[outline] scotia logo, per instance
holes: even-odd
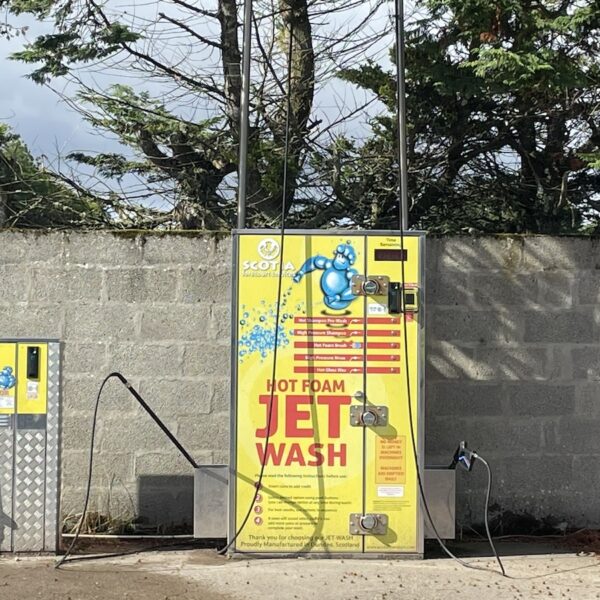
[[[264,238],[258,245],[258,253],[263,259],[268,260],[272,260],[276,259],[279,255],[280,251],[280,247],[279,243],[275,240],[271,238]]]
[[[247,260],[243,261],[243,273],[250,276],[261,276],[278,275],[279,269],[281,247],[279,242],[272,238],[264,238],[257,244],[257,253],[262,260]],[[283,272],[295,272],[295,267],[292,262],[287,261],[283,263]]]

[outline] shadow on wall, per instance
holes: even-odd
[[[138,477],[137,483],[138,507],[138,518],[136,522],[136,530],[143,531],[147,529],[149,533],[182,534],[191,534],[193,530],[193,476],[142,475]]]
[[[495,475],[494,497],[499,523],[503,513],[528,513],[541,520],[553,517],[560,526],[599,526],[600,500],[587,496],[588,486],[600,484],[600,325],[600,242],[586,238],[553,238],[542,236],[502,236],[490,238],[429,238],[427,250],[427,297],[426,434],[428,462],[445,464],[462,438],[490,461]],[[481,523],[486,472],[458,475],[458,514],[463,523]]]

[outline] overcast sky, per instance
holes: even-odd
[[[50,89],[35,83],[26,77],[27,73],[32,70],[31,66],[7,58],[10,53],[19,50],[23,41],[21,37],[10,41],[0,37],[0,121],[8,124],[21,135],[35,155],[44,154],[48,156],[55,156],[58,150],[62,154],[75,149],[87,149],[98,146],[99,140],[89,132],[89,126],[75,113],[68,108]]]

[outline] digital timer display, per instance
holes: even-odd
[[[379,248],[374,250],[374,255],[375,261],[382,261],[399,262],[407,260],[407,249],[391,249]]]

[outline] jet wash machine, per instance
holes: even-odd
[[[365,231],[287,231],[241,230],[234,235],[234,260],[231,441],[228,524],[229,552],[234,554],[293,555],[422,555],[425,531],[420,498],[420,486],[428,489],[430,508],[441,536],[454,537],[454,471],[425,472],[423,461],[424,234],[415,232]],[[212,495],[213,510],[223,510],[210,488],[215,479],[214,466],[199,470],[196,483],[204,498],[197,498],[196,524],[200,531],[210,520],[204,500]]]

